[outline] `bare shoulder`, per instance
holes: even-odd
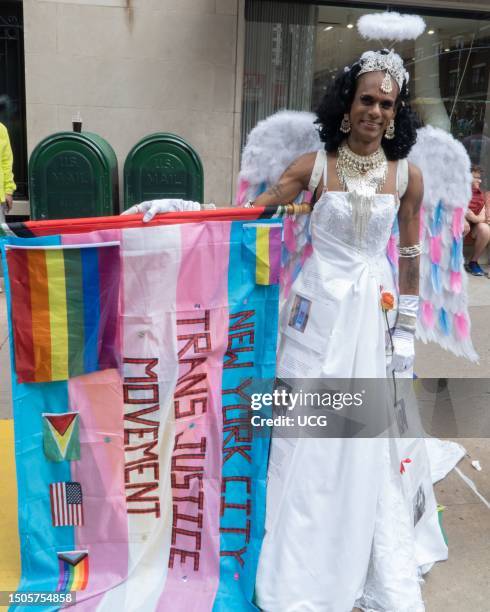
[[[401,201],[400,214],[402,215],[407,214],[411,215],[417,212],[420,208],[424,194],[424,189],[423,176],[421,170],[415,165],[409,162],[408,167],[408,184],[406,192]]]
[[[409,185],[410,187],[410,183],[418,184],[423,186],[423,176],[422,172],[419,167],[414,164],[409,162],[408,164],[409,178]]]
[[[424,192],[424,188],[423,175],[419,167],[409,162],[408,167],[408,182],[407,195],[416,200],[421,200]]]

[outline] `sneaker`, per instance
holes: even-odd
[[[478,263],[474,261],[470,261],[468,265],[468,272],[473,275],[476,276],[484,276],[485,274],[483,270],[479,265]]]

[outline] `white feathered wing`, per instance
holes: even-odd
[[[422,246],[420,288],[421,302],[416,336],[424,342],[433,341],[455,354],[474,361],[478,359],[471,340],[471,325],[468,311],[467,280],[464,270],[462,235],[465,211],[471,196],[471,178],[469,158],[463,146],[449,134],[440,129],[429,126],[419,129],[417,142],[408,159],[422,170],[424,181],[424,199],[421,214],[421,240]],[[303,154],[319,150],[322,146],[312,112],[281,111],[258,123],[250,133],[243,152],[236,204],[243,205],[247,200],[252,200],[276,182],[291,162]],[[308,229],[309,214],[293,219],[286,219],[281,283],[283,297],[287,296],[290,287],[309,253],[310,241]],[[397,268],[396,242],[397,237],[395,227],[387,254]],[[297,200],[307,199],[311,194],[301,193]]]

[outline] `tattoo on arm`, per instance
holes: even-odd
[[[293,168],[298,165],[299,161],[300,160],[296,159],[289,164],[285,171],[285,173],[292,169]]]
[[[283,194],[282,188],[281,188],[280,184],[276,184],[267,190],[267,194],[271,195],[278,198],[282,198]]]
[[[418,294],[419,290],[419,257],[415,258],[406,258],[400,260],[400,293]]]

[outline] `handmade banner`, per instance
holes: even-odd
[[[22,567],[21,591],[77,591],[76,610],[178,610],[196,612],[252,609],[255,577],[264,526],[268,436],[254,436],[247,414],[252,381],[270,390],[275,374],[282,221],[257,219],[247,222],[226,220],[160,225],[25,238],[8,235],[2,248],[10,320],[13,390]],[[29,266],[31,258],[44,262],[45,274],[36,277]],[[98,265],[85,275],[85,258]],[[31,303],[31,317],[21,317]],[[36,319],[44,316],[41,334]],[[89,283],[96,291],[84,293]]]

